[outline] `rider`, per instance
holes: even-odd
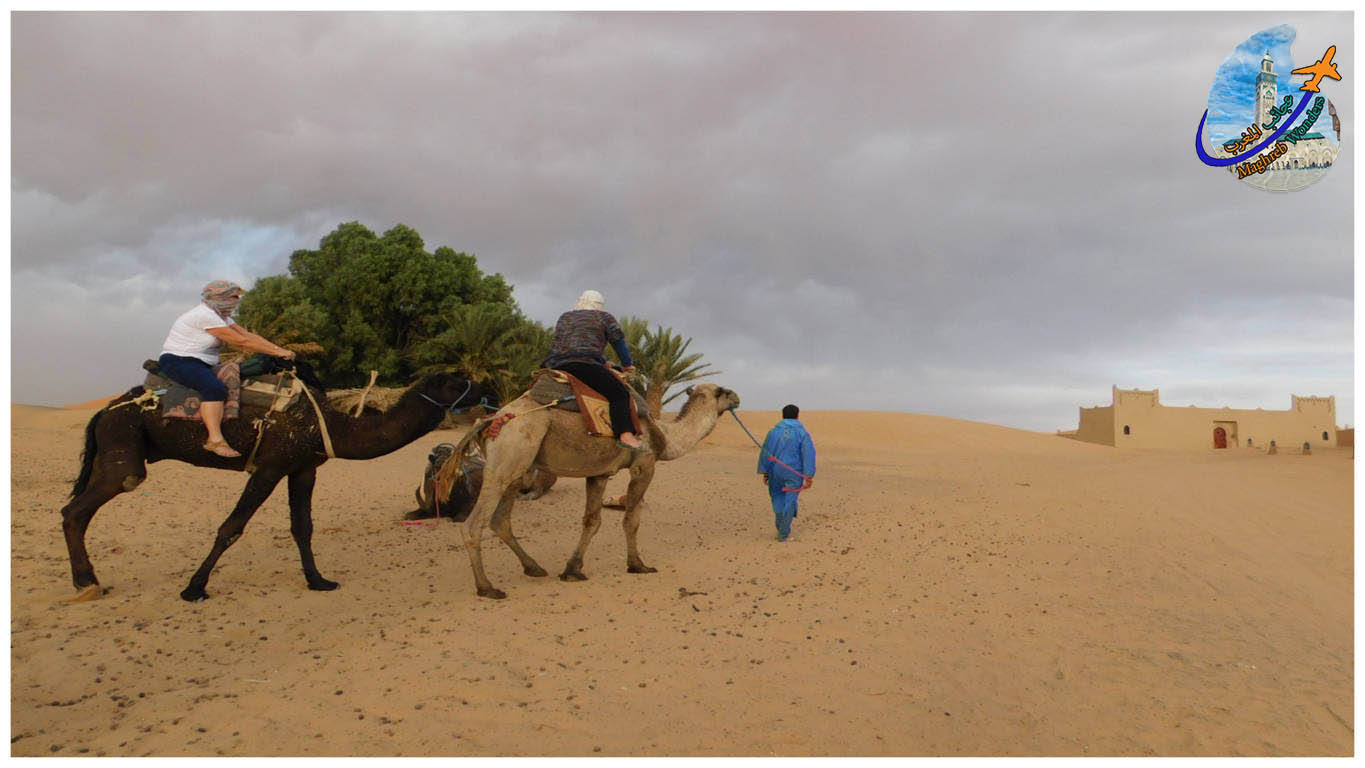
[[[607,398],[612,427],[620,443],[631,449],[642,449],[643,445],[635,434],[630,414],[630,394],[626,386],[606,368],[605,349],[609,342],[616,351],[627,373],[635,371],[623,330],[615,318],[604,310],[605,300],[599,291],[587,290],[582,293],[572,310],[562,314],[556,324],[552,345],[543,367],[567,372]]]
[[[212,368],[219,363],[219,349],[225,343],[291,361],[296,356],[293,351],[280,347],[236,324],[230,319],[245,292],[239,285],[225,280],[215,280],[204,286],[201,302],[175,320],[165,341],[158,362],[162,376],[199,391],[201,398],[200,414],[209,434],[204,449],[226,458],[242,456],[226,442],[220,429],[228,392]]]

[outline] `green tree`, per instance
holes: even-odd
[[[692,338],[685,338],[671,329],[660,325],[652,332],[644,319],[625,315],[619,321],[626,336],[627,346],[637,370],[632,386],[644,397],[652,414],[660,414],[664,405],[683,394],[684,390],[680,389],[667,397],[669,390],[722,371],[706,371],[712,364],[702,362],[702,353],[687,354]]]
[[[322,238],[317,249],[295,251],[290,258],[289,274],[260,279],[243,300],[240,314],[243,324],[269,338],[282,337],[318,343],[324,351],[310,359],[323,379],[333,386],[362,386],[368,379],[368,370],[378,370],[381,384],[406,385],[424,364],[416,361],[415,352],[430,340],[456,328],[468,306],[495,306],[512,325],[528,323],[512,298],[512,288],[499,274],[484,275],[473,256],[443,246],[428,254],[420,234],[401,223],[379,236],[358,222],[348,222]]]

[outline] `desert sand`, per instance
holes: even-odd
[[[12,405],[11,609],[12,755],[496,756],[1351,755],[1353,750],[1353,451],[1343,448],[1271,456],[1252,450],[1128,453],[1044,434],[931,416],[860,412],[802,413],[820,452],[816,485],[802,495],[792,540],[779,544],[755,463],[757,451],[728,416],[693,454],[660,466],[644,507],[640,551],[656,575],[627,574],[619,511],[609,510],[585,561],[586,583],[524,577],[514,556],[489,532],[483,545],[489,575],[508,600],[479,599],[455,524],[403,526],[429,448],[460,433],[440,430],[389,456],[366,462],[330,461],[318,471],[314,544],[321,573],[343,584],[335,593],[307,591],[289,529],[285,492],[279,487],[213,573],[207,601],[189,605],[178,597],[244,485],[243,475],[168,462],[151,465],[147,483],[107,504],[94,519],[87,539],[96,572],[110,592],[96,601],[75,604],[58,512],[70,489],[91,408],[51,409]],[[577,541],[583,482],[562,478],[546,497],[517,507],[514,524],[525,546],[554,575]],[[740,416],[761,438],[778,414],[742,411]]]

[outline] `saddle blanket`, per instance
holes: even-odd
[[[571,395],[574,399],[559,403],[556,407],[564,410],[580,412],[583,416],[584,425],[590,435],[614,437],[615,433],[611,425],[608,400],[598,392],[567,372],[549,369],[541,369],[533,372],[533,383],[527,394],[536,402],[544,406]],[[627,385],[631,395],[630,412],[634,432],[640,435],[639,414],[649,415],[648,408],[641,396]],[[612,372],[620,378],[620,373]]]
[[[239,362],[232,362],[215,367],[215,373],[229,391],[224,406],[224,420],[238,418],[242,407],[278,410],[283,410],[300,397],[303,384],[295,377],[287,374],[259,376],[242,381]],[[155,360],[146,360],[142,366],[149,372],[143,384],[145,390],[152,392],[162,391],[159,400],[162,417],[203,421],[200,413],[202,402],[200,392],[162,376]]]

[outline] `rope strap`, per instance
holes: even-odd
[[[549,403],[518,413],[508,412],[497,417],[484,428],[487,439],[492,439],[498,436],[502,427],[513,418],[519,415],[523,415],[554,407],[575,399],[575,395],[567,395]]]
[[[330,438],[322,411],[316,400],[312,394],[310,388],[305,385],[303,389],[313,407],[317,417],[326,453],[329,458],[335,458],[336,456]]]
[[[120,407],[130,405],[135,405],[145,412],[156,408],[159,402],[160,395],[164,394],[167,390],[161,389],[159,390],[145,390],[143,394],[133,399],[107,407],[105,411],[111,411]]]
[[[353,416],[358,417],[361,415],[367,395],[371,390],[377,380],[378,370],[371,370],[370,375],[369,382],[363,391],[356,406]]]

